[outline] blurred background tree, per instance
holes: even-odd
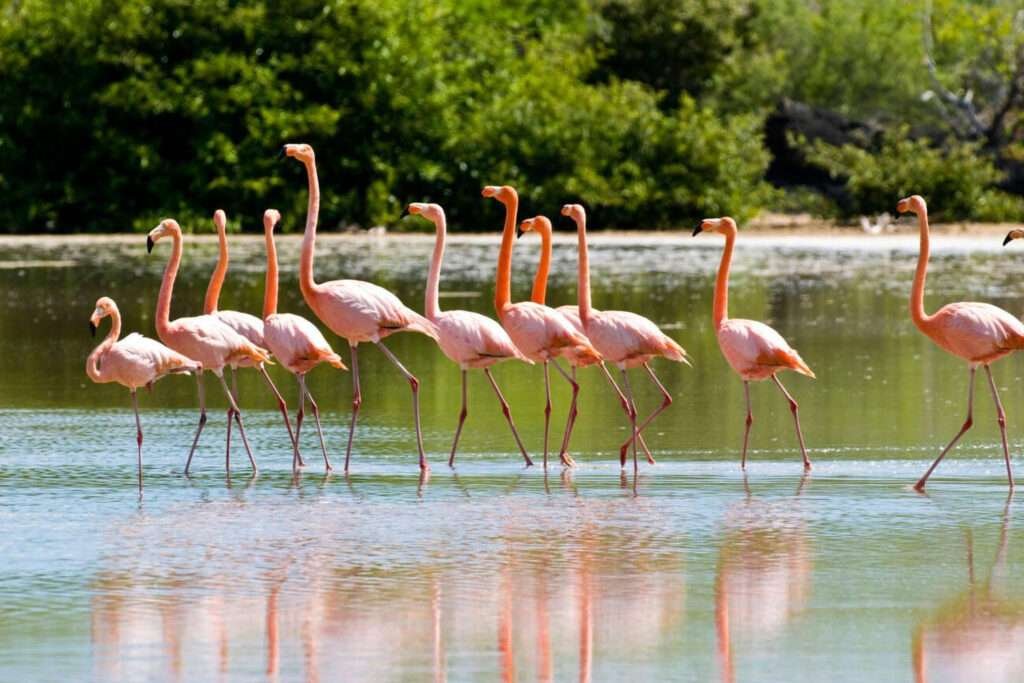
[[[273,161],[282,142],[307,141],[316,147],[324,192],[321,220],[326,229],[384,224],[397,227],[402,206],[413,199],[443,202],[454,229],[495,228],[496,214],[478,195],[483,184],[514,183],[521,189],[525,212],[553,212],[568,199],[591,205],[597,226],[655,228],[689,224],[699,216],[728,213],[745,220],[763,209],[794,208],[843,217],[889,210],[902,191],[933,193],[941,218],[1018,220],[1024,191],[1021,114],[1024,97],[1024,17],[1015,2],[937,0],[698,0],[683,2],[648,0],[297,0],[286,4],[262,0],[18,0],[0,9],[0,230],[11,232],[146,229],[166,214],[205,232],[213,209],[223,206],[243,229],[258,230],[261,211],[271,205],[294,217],[285,228],[300,228],[306,194],[300,167]]]

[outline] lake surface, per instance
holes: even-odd
[[[591,252],[596,307],[637,311],[658,322],[691,353],[695,365],[653,364],[676,401],[646,434],[658,464],[621,472],[617,446],[629,433],[622,412],[595,370],[581,371],[581,411],[572,449],[578,468],[524,468],[484,377],[471,379],[470,410],[455,470],[445,464],[460,402],[458,370],[423,335],[395,335],[387,344],[422,381],[422,415],[431,476],[418,476],[407,386],[376,348],[360,353],[364,402],[349,476],[324,474],[311,423],[302,430],[307,469],[293,478],[287,437],[268,392],[254,372],[239,373],[241,403],[260,472],[253,478],[237,444],[230,477],[223,472],[224,400],[208,378],[211,417],[188,479],[181,472],[197,416],[194,380],[176,376],[141,394],[146,495],[136,493],[134,422],[126,389],[88,382],[83,364],[94,343],[86,324],[96,298],[109,294],[120,304],[126,330],[153,335],[153,311],[168,245],[145,252],[145,237],[0,239],[0,681],[349,680],[1012,681],[1024,680],[1024,544],[1021,500],[1008,497],[994,412],[984,381],[978,380],[974,428],[933,477],[926,497],[908,489],[964,420],[966,365],[938,350],[911,325],[906,311],[918,240],[910,227],[904,236],[741,236],[734,263],[731,314],[770,322],[798,349],[819,378],[783,377],[800,406],[813,472],[804,478],[788,408],[770,383],[752,387],[755,421],[746,478],[738,467],[744,412],[742,385],[720,357],[709,321],[713,282],[722,244],[717,235],[595,236]],[[986,300],[1019,315],[1024,309],[1024,255],[995,236],[935,238],[926,308],[954,300]],[[419,311],[431,240],[423,237],[326,237],[318,241],[317,278],[365,278],[390,288]],[[453,238],[442,279],[442,307],[491,312],[498,235]],[[506,364],[495,369],[531,455],[541,460],[543,385],[540,368]],[[263,240],[234,236],[231,268],[220,308],[260,312],[263,286]],[[335,465],[343,461],[351,395],[350,375],[322,367],[309,375]],[[172,315],[198,313],[216,251],[213,241],[188,237]],[[993,367],[1007,409],[1012,453],[1024,449],[1024,359],[1011,357]],[[549,299],[553,305],[575,302],[575,251],[572,236],[558,236]],[[281,238],[282,311],[308,314],[297,288],[297,238]],[[539,244],[526,236],[516,246],[514,298],[526,299]],[[554,373],[553,449],[565,420],[568,391]],[[658,406],[659,394],[641,373],[632,375],[642,414]],[[294,408],[295,381],[274,367],[272,374]],[[345,344],[327,336],[347,361]]]

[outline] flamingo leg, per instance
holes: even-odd
[[[533,466],[533,463],[524,446],[513,421],[510,408],[492,375],[489,368],[484,368],[484,372],[499,400],[504,415],[508,423],[516,442],[525,461],[527,467]]]
[[[137,393],[136,389],[131,389],[131,395],[137,428],[137,440],[138,452],[137,457],[138,483],[140,494],[141,495],[143,485],[142,464],[142,453],[143,435],[139,413]]]
[[[575,369],[573,366],[571,376],[559,365],[557,361],[552,361],[552,364],[559,373],[569,382],[572,389],[572,397],[565,430],[560,448],[559,456],[563,466],[570,467],[575,466],[575,460],[567,453],[571,431],[577,412],[577,403],[579,391],[579,385],[575,377]]]
[[[663,398],[661,405],[656,409],[638,426],[637,431],[639,435],[656,417],[673,403],[673,399],[647,363],[643,363],[643,367],[662,394]],[[620,459],[623,457],[630,443],[631,439],[621,445],[620,450]],[[649,464],[656,464],[650,453],[645,447]]]
[[[467,370],[461,369],[461,388],[462,404],[454,437],[448,464],[450,467],[454,467],[454,461],[458,443],[465,420],[468,414],[467,403],[468,394],[467,385]]]
[[[629,408],[629,404],[624,394],[612,376],[603,362],[598,364],[604,375],[616,393],[619,399],[621,406],[628,419],[630,413]],[[649,463],[654,464],[654,459],[642,435],[638,433],[638,440],[641,447],[644,451]],[[626,453],[623,449],[620,453],[620,465],[625,468],[626,458]]]
[[[638,473],[637,450],[636,442],[638,434],[637,425],[637,411],[627,372],[625,368],[620,368],[621,373],[626,396],[629,406],[629,414],[632,432],[631,436],[632,450],[634,469],[634,475]]]
[[[300,374],[295,374],[299,388],[297,404],[296,424],[295,433],[295,450],[297,453],[301,428],[304,418],[304,411],[305,407],[306,391],[304,387],[304,375]],[[293,453],[293,471],[296,467],[298,461]]]
[[[232,381],[231,395],[235,402],[230,402],[227,411],[226,445],[225,458],[225,466],[226,472],[230,472],[230,463],[231,443],[233,414],[233,406],[237,404],[238,399],[237,382],[237,374],[233,367],[228,366],[228,371],[230,372]]]
[[[544,412],[543,462],[543,466],[546,471],[548,460],[548,441],[550,418],[552,407],[550,387],[549,368],[549,361],[545,360],[543,367],[545,386],[545,394],[546,400]]]
[[[1006,432],[1006,421],[1005,414],[989,365],[984,365],[989,384],[997,410],[997,418],[1000,429],[1009,486],[1011,490],[1014,488],[1014,481],[1012,472]]]
[[[746,456],[748,447],[749,437],[753,420],[751,407],[750,390],[749,381],[744,380],[744,392],[747,412],[745,422],[745,427],[741,459],[741,469],[745,470]]]
[[[327,454],[320,418],[318,405],[306,386],[304,375],[299,375],[300,386],[305,396],[310,402],[325,464],[325,472],[329,472],[333,470]]]
[[[379,340],[376,344],[386,356],[396,367],[403,375],[409,383],[412,391],[414,420],[418,452],[419,452],[419,466],[422,472],[430,469],[425,456],[420,419],[419,394],[419,382],[415,376],[405,368],[395,355]]]
[[[191,462],[201,434],[207,421],[205,402],[205,393],[203,379],[203,371],[201,370],[196,373],[200,412],[200,416],[198,425],[190,451],[187,460],[184,472],[188,477]]]
[[[257,468],[245,431],[240,410],[226,383],[222,374],[218,374],[217,377],[221,384],[225,394],[234,413],[234,417],[239,429],[240,434],[247,454],[249,458],[253,472],[257,472]]]
[[[798,411],[799,407],[795,399],[790,395],[776,375],[772,375],[772,379],[782,392],[787,400],[794,418],[795,426],[801,451],[805,471],[810,470],[812,465],[807,455],[803,436],[800,424]]]
[[[976,367],[972,365],[969,370],[968,407],[967,416],[960,430],[947,445],[921,478],[914,484],[914,489],[920,492],[924,490],[927,480],[938,465],[946,455],[956,444],[966,431],[967,431],[973,426],[973,410],[974,388],[976,371]]]
[[[351,356],[351,366],[353,381],[353,389],[352,414],[346,450],[344,472],[348,473],[351,452],[357,419],[360,408],[362,402],[359,375],[357,351],[357,344],[350,344]]]
[[[293,433],[287,410],[286,402],[269,375],[264,364],[260,363],[258,367],[261,375],[274,395],[277,401],[279,409],[283,416],[290,441],[293,447],[293,470],[297,464],[300,468],[305,465],[299,452],[297,439]]]

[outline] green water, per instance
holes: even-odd
[[[623,474],[616,460],[626,421],[596,370],[582,371],[580,416],[573,444],[575,471],[524,469],[485,379],[472,378],[470,412],[454,471],[444,465],[459,407],[459,372],[425,336],[396,334],[387,344],[421,380],[424,436],[433,471],[425,482],[417,473],[408,387],[375,348],[360,352],[364,402],[350,476],[322,475],[312,429],[304,429],[303,450],[311,466],[293,479],[286,436],[268,392],[254,373],[239,374],[241,402],[260,473],[251,479],[237,447],[230,479],[223,471],[223,400],[207,382],[213,412],[189,480],[180,473],[196,418],[194,381],[170,377],[142,396],[146,497],[135,495],[134,422],[125,390],[87,381],[83,361],[94,343],[86,324],[98,295],[118,300],[127,330],[152,335],[153,309],[167,250],[145,254],[145,238],[0,241],[0,680],[619,680],[849,681],[926,679],[1015,681],[1024,678],[1024,555],[1014,517],[1020,501],[1008,499],[994,413],[985,385],[979,381],[974,428],[933,478],[927,498],[907,489],[961,424],[966,402],[967,369],[916,332],[906,312],[917,238],[741,237],[734,262],[731,314],[768,321],[798,349],[819,378],[783,377],[798,401],[814,471],[803,478],[789,411],[771,384],[755,384],[751,462],[745,479],[737,467],[744,415],[742,386],[720,357],[710,326],[711,293],[721,245],[713,236],[595,237],[591,252],[596,307],[639,311],[662,325],[694,358],[694,368],[654,362],[675,402],[647,434],[659,464]],[[927,307],[973,298],[1024,311],[1024,260],[993,237],[936,239]],[[355,277],[383,284],[419,310],[431,239],[326,238],[318,242],[317,278]],[[490,313],[497,234],[453,239],[442,279],[442,306]],[[540,460],[544,388],[540,368],[506,364],[495,369],[531,455]],[[350,375],[322,367],[309,375],[333,459],[342,459],[351,397]],[[259,313],[262,295],[262,240],[234,237],[232,266],[220,306]],[[215,253],[212,242],[187,240],[173,315],[198,313]],[[1012,453],[1024,447],[1021,359],[1010,357],[993,368],[1007,409]],[[574,303],[575,252],[569,239],[557,240],[549,304]],[[296,285],[298,242],[283,238],[281,310],[309,315]],[[513,292],[526,298],[538,244],[527,237],[517,243]],[[638,373],[632,379],[643,414],[660,402],[654,386]],[[554,443],[564,422],[569,391],[555,378]],[[271,370],[290,403],[297,391],[286,372]],[[344,343],[327,336],[347,360]]]

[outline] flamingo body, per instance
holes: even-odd
[[[564,350],[563,355],[573,367],[585,367],[601,363],[600,359],[589,353],[577,351],[574,347]],[[579,313],[579,307],[576,305],[563,305],[555,309],[560,315],[568,321],[575,331],[582,335],[586,335]]]
[[[156,341],[137,333],[133,333],[117,341],[109,348],[98,355],[96,359],[97,373],[91,378],[98,383],[116,382],[132,390],[148,386],[165,376],[172,373],[197,371],[201,369],[200,363],[191,359]]]
[[[264,340],[264,322],[254,315],[238,311],[229,310],[227,311],[217,311],[212,314],[219,320],[254,345],[260,347],[266,347]]]
[[[601,357],[587,337],[577,331],[567,319],[550,307],[529,301],[506,305],[499,313],[502,325],[510,338],[524,356],[535,362],[544,362],[560,356],[573,355],[581,355],[593,362],[599,362]]]
[[[380,286],[364,281],[344,279],[315,284],[312,290],[312,296],[307,298],[316,315],[334,332],[352,344],[364,342],[377,342],[396,332],[405,331],[420,332],[436,340],[438,336],[436,326],[425,318],[407,307],[393,294]]]
[[[584,324],[587,335],[593,345],[604,358],[622,368],[633,368],[644,364],[656,357],[662,357],[679,362],[687,362],[685,351],[680,345],[666,335],[649,319],[629,311],[604,311],[600,312],[592,310]]]
[[[988,364],[1024,347],[1024,326],[1019,319],[1002,309],[991,304],[976,302],[959,302],[946,305],[929,318],[927,325],[921,330],[941,348],[972,363]]]
[[[294,314],[282,313],[269,316],[264,320],[264,337],[267,346],[279,362],[292,373],[304,374],[322,362],[326,362],[339,370],[345,367],[339,355],[334,352],[319,329],[305,318]]]
[[[438,343],[443,353],[450,359],[464,369],[470,368],[474,369],[490,367],[503,360],[516,359],[531,362],[516,346],[508,333],[495,321],[480,314],[461,310],[440,312],[434,321],[438,330]]]
[[[799,355],[777,331],[762,322],[742,319],[726,319],[717,329],[717,339],[721,350],[729,365],[745,380],[766,380],[781,370],[789,369],[813,378],[815,375]]]
[[[220,373],[226,365],[240,364],[245,361],[256,363],[268,361],[269,357],[264,349],[258,347],[213,315],[203,315],[175,319],[157,330],[161,340],[174,350],[201,363],[204,369]]]

